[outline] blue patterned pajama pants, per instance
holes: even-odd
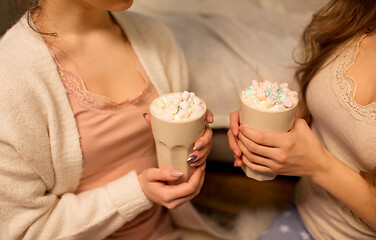
[[[310,235],[308,231],[305,227],[301,219],[297,209],[295,205],[292,205],[287,208],[278,216],[274,220],[272,224],[269,229],[260,236],[258,240],[313,240],[314,238]]]

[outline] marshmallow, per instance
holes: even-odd
[[[288,88],[288,83],[282,83],[279,85],[279,89],[281,89],[281,90],[285,88]]]
[[[268,109],[269,108],[275,105],[275,103],[276,103],[274,99],[270,98],[268,98],[265,103],[265,105]]]
[[[154,115],[158,116],[163,119],[168,120],[178,121],[196,117],[201,115],[205,108],[205,103],[192,92],[185,91],[180,93],[173,93],[166,95],[160,97],[155,100],[151,106],[151,110]]]
[[[278,83],[274,82],[271,86],[270,88],[272,92],[274,92],[278,91],[279,87]]]
[[[291,108],[297,105],[298,101],[298,93],[289,89],[287,83],[283,83],[279,84],[276,82],[271,82],[267,80],[260,82],[253,80],[250,87],[244,89],[241,93],[241,100],[247,105],[256,109],[264,110],[269,111],[282,111],[288,108]]]
[[[182,99],[185,99],[183,100],[188,101],[189,98],[191,97],[189,92],[188,91],[184,91],[181,95]]]
[[[293,100],[291,98],[287,97],[283,99],[282,98],[282,103],[285,107],[290,108],[293,106]]]
[[[256,96],[258,100],[265,100],[266,98],[266,94],[263,92],[261,92],[256,95]]]

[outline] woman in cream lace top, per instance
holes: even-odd
[[[376,239],[376,76],[376,30],[376,6],[373,0],[356,1],[346,0],[332,0],[316,13],[303,34],[303,52],[306,56],[299,65],[296,75],[300,83],[303,97],[301,102],[303,107],[298,114],[308,120],[310,115],[309,125],[302,118],[297,118],[293,127],[288,133],[274,134],[264,133],[245,127],[239,127],[239,112],[234,112],[231,116],[231,129],[229,133],[229,143],[236,154],[235,167],[244,164],[256,171],[269,172],[284,175],[302,176],[297,186],[295,203],[296,207],[278,217],[269,230],[259,239],[361,239],[366,240]]]
[[[42,0],[25,2],[34,4],[20,20],[0,40],[0,233],[1,239],[105,239],[179,239],[179,234],[174,227],[180,221],[194,223],[194,230],[211,230],[202,222],[188,202],[199,193],[205,177],[205,161],[211,145],[211,129],[207,127],[203,136],[196,141],[195,155],[196,161],[190,162],[197,168],[187,183],[172,186],[165,183],[182,177],[182,172],[172,169],[158,169],[153,139],[150,127],[142,116],[148,111],[149,103],[160,94],[185,90],[188,86],[187,71],[184,58],[171,33],[163,24],[144,16],[126,11],[132,4],[132,0],[107,1],[102,0]],[[169,209],[174,209],[184,217],[175,216],[173,225]],[[208,114],[208,123],[212,116]]]

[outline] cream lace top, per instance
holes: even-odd
[[[347,70],[355,63],[357,56],[359,52],[359,45],[362,40],[365,36],[364,34],[358,41],[351,42],[349,49],[345,50],[341,56],[336,71],[336,81],[333,81],[333,89],[339,98],[340,105],[350,113],[355,119],[360,120],[367,121],[369,124],[374,125],[376,124],[376,102],[372,102],[372,103],[365,106],[358,104],[355,100],[355,95],[357,88],[357,84],[355,79],[350,76],[346,74]]]
[[[354,64],[359,51],[359,45],[363,37],[361,37],[343,47],[329,60],[327,65],[312,79],[307,90],[307,104],[312,116],[312,130],[328,150],[341,161],[357,171],[368,172],[376,166],[376,102],[363,106],[359,104],[354,99],[357,86],[355,80],[346,74],[347,70]],[[376,232],[368,226],[345,206],[322,188],[316,185],[306,178],[302,178],[297,186],[296,203],[305,225],[315,239],[336,239],[347,240],[360,239],[365,240],[376,239]]]

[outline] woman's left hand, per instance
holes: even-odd
[[[208,124],[206,124],[204,133],[200,138],[196,140],[193,146],[193,152],[191,152],[187,159],[187,162],[191,164],[192,167],[197,167],[203,165],[206,161],[208,155],[209,155],[212,145],[212,136],[213,134],[212,129],[207,125],[213,123],[213,115],[211,111],[207,110],[206,118],[205,119]],[[149,124],[150,124],[150,114],[146,113],[148,114],[144,114],[144,117]]]
[[[243,164],[253,170],[258,172],[271,173],[282,175],[300,176],[313,177],[317,172],[325,169],[325,160],[328,153],[303,119],[297,118],[292,129],[288,132],[284,133],[268,133],[255,130],[245,126],[240,126],[239,139],[238,144],[243,154],[242,157]]]
[[[210,152],[212,145],[212,137],[213,133],[210,127],[206,123],[204,134],[200,138],[195,141],[193,148],[193,152],[191,152],[187,159],[187,161],[192,167],[196,167],[202,165],[206,162],[207,157]],[[213,115],[211,111],[207,109],[206,122],[209,123],[213,123]]]

